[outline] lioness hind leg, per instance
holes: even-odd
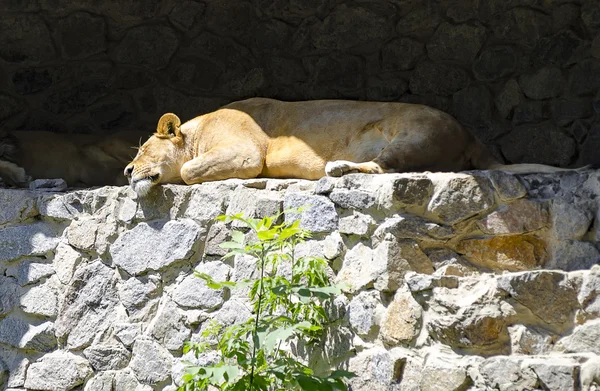
[[[327,176],[335,177],[339,177],[349,173],[357,173],[380,174],[385,172],[381,166],[373,161],[360,163],[356,163],[342,160],[336,161],[331,161],[327,163],[325,167],[325,171]]]

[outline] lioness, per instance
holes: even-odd
[[[455,171],[498,168],[515,172],[552,172],[562,169],[541,165],[502,165],[492,157],[485,146],[448,114],[433,108],[418,104],[329,100],[286,102],[263,98],[252,98],[247,100],[234,102],[216,111],[195,118],[182,124],[174,113],[164,114],[159,120],[156,132],[139,150],[136,157],[124,170],[132,188],[143,197],[153,185],[167,183],[184,183],[189,184],[233,178],[252,178],[257,177],[317,179],[326,175],[339,176],[351,172],[376,173],[426,171]]]
[[[109,185],[124,185],[128,182],[122,175],[123,168],[131,159],[134,154],[134,147],[138,146],[143,136],[147,137],[147,132],[131,131],[120,132],[107,136],[84,134],[67,134],[42,131],[16,131],[0,134],[0,177],[10,185],[26,185],[28,175],[34,179],[43,178],[63,178],[69,186],[78,187]]]

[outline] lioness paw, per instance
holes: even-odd
[[[357,164],[352,162],[340,160],[338,161],[331,161],[326,163],[325,170],[327,176],[336,177],[340,177],[349,172],[354,172],[359,171],[355,168]]]

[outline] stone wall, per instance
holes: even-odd
[[[9,0],[0,2],[0,121],[5,129],[47,129],[62,132],[107,132],[132,128],[153,130],[160,115],[171,110],[186,120],[230,102],[255,95],[291,100],[335,98],[402,101],[424,103],[449,111],[510,162],[537,162],[564,166],[594,163],[600,143],[600,3],[596,0],[391,0],[383,1],[315,0],[230,0],[226,1],[124,0]]]
[[[302,226],[314,231],[314,238],[297,248],[298,253],[322,256],[328,260],[334,279],[351,285],[330,310],[330,325],[320,346],[300,354],[319,368],[348,368],[360,375],[352,381],[352,391],[417,390],[427,391],[490,390],[576,390],[600,369],[600,255],[598,248],[600,173],[592,171],[515,177],[507,174],[486,171],[459,174],[351,175],[341,178],[324,178],[317,182],[273,179],[233,180],[190,186],[169,185],[154,189],[146,199],[137,199],[128,187],[108,187],[59,193],[0,188],[0,389],[23,390],[150,391],[175,389],[182,373],[182,352],[184,341],[197,339],[210,318],[227,325],[251,316],[244,293],[210,290],[192,272],[197,268],[219,280],[241,280],[255,272],[253,260],[242,256],[222,260],[223,250],[217,245],[229,238],[230,227],[213,219],[216,215],[239,213],[257,217],[274,214],[286,208],[311,205],[300,217]],[[202,365],[215,357],[208,353],[197,360]]]

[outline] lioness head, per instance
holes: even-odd
[[[160,118],[158,123],[156,132],[140,147],[136,156],[130,164],[124,169],[124,174],[129,180],[131,186],[136,193],[141,196],[145,196],[154,185],[164,183],[176,183],[181,182],[180,170],[185,160],[185,155],[184,135],[180,132],[181,121],[175,114],[167,113]]]

